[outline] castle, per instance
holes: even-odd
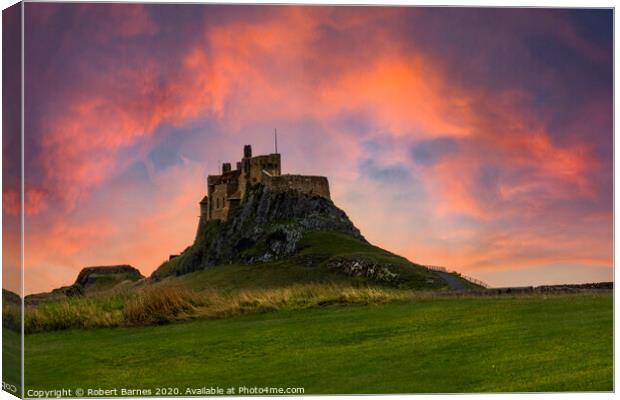
[[[214,220],[226,221],[232,210],[239,206],[244,198],[247,191],[252,185],[261,184],[274,191],[283,191],[294,190],[311,195],[316,195],[330,199],[329,184],[327,178],[322,176],[314,176],[281,174],[281,158],[278,152],[266,155],[252,156],[252,149],[250,145],[245,145],[243,151],[243,158],[236,165],[236,169],[232,169],[230,163],[223,163],[221,175],[211,175],[207,176],[208,193],[200,202],[200,220],[205,223]]]

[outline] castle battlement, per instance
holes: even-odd
[[[321,176],[291,175],[281,173],[281,155],[277,153],[256,156],[252,156],[252,149],[250,145],[245,145],[242,159],[236,163],[236,169],[233,170],[230,163],[223,163],[221,175],[209,175],[207,179],[208,191],[206,196],[200,201],[201,221],[219,220],[223,221],[227,220],[229,213],[241,203],[245,196],[247,190],[251,185],[262,184],[274,191],[280,191],[295,190],[307,194],[330,198],[328,178]]]

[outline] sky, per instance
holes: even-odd
[[[442,265],[499,287],[612,280],[612,140],[612,10],[600,10],[373,7],[78,4],[26,3],[25,22],[25,293],[45,291],[72,283],[80,269],[91,265],[132,264],[147,276],[165,260],[190,245],[196,232],[200,200],[206,190],[205,177],[218,171],[219,162],[240,160],[244,143],[253,145],[254,154],[273,153],[273,129],[277,128],[284,172],[328,176],[333,202],[343,209],[370,242],[422,264]],[[4,214],[19,214],[18,192],[8,187],[3,190]]]

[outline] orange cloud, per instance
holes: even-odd
[[[117,44],[98,26],[92,27],[105,50],[114,49],[104,66],[83,67],[79,82],[60,98],[62,112],[44,114],[37,165],[44,181],[26,193],[26,209],[34,226],[29,235],[29,268],[44,269],[51,265],[72,274],[87,264],[129,262],[149,273],[171,252],[175,252],[191,241],[195,227],[196,202],[201,196],[202,169],[188,160],[166,172],[147,171],[156,193],[134,194],[155,209],[133,214],[112,203],[99,215],[82,215],[81,211],[96,204],[92,194],[108,187],[110,179],[139,160],[146,164],[158,129],[165,126],[184,128],[199,120],[213,121],[219,130],[205,147],[227,149],[235,139],[250,142],[264,133],[247,135],[248,127],[257,130],[280,123],[293,127],[288,135],[287,162],[307,173],[324,173],[330,175],[335,200],[351,213],[370,239],[420,262],[457,264],[467,270],[514,267],[568,261],[592,265],[609,265],[609,233],[597,226],[609,224],[609,214],[594,215],[590,210],[579,216],[587,228],[580,234],[573,224],[562,234],[563,220],[569,212],[556,209],[555,203],[599,200],[601,189],[588,178],[602,166],[587,141],[557,141],[538,111],[532,109],[533,98],[519,87],[475,88],[456,79],[441,57],[416,48],[416,40],[404,47],[399,31],[389,33],[390,23],[400,12],[389,8],[356,9],[346,13],[334,8],[272,7],[259,18],[235,18],[206,23],[182,45],[172,61],[159,59],[138,47],[135,55],[125,46],[133,39],[162,32],[143,7],[114,8],[103,18],[115,27],[112,36],[125,38]],[[375,160],[378,166],[399,166],[414,178],[401,185],[387,188],[360,173],[360,162],[373,157],[377,139],[389,148]],[[454,139],[459,148],[431,165],[415,165],[409,150],[416,141],[446,137]],[[18,194],[3,193],[6,210],[19,210]],[[338,124],[343,115],[362,120],[364,130]],[[407,194],[411,207],[404,201],[396,208],[385,193]],[[454,217],[473,219],[470,224],[460,224]],[[559,36],[571,38],[575,33],[567,29]],[[85,19],[93,9],[86,7],[81,11]],[[480,175],[497,169],[497,177]]]

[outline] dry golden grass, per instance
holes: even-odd
[[[2,327],[13,330],[17,332],[21,332],[21,309],[19,305],[6,302],[2,305]]]
[[[85,328],[131,326],[160,324],[197,318],[219,318],[243,314],[260,313],[284,309],[299,309],[317,307],[335,304],[369,304],[411,299],[420,296],[419,292],[381,288],[342,286],[331,284],[307,284],[275,289],[250,289],[228,294],[213,290],[195,292],[185,287],[168,283],[159,283],[144,287],[131,294],[124,293],[98,298],[74,298],[28,307],[26,311],[26,324],[25,329],[27,333],[74,328]]]
[[[69,299],[61,301],[52,302],[26,308],[25,319],[25,330],[27,333],[43,331],[68,329],[71,328],[88,328],[114,326],[118,326],[122,316],[121,310],[115,309],[107,309],[100,301],[89,299]]]
[[[251,314],[282,310],[313,308],[334,305],[358,305],[377,304],[395,301],[408,301],[430,297],[475,296],[475,294],[407,290],[376,287],[357,287],[335,284],[302,284],[279,288],[263,289],[247,289],[234,292],[224,292],[210,289],[198,292],[181,285],[168,282],[161,282],[130,291],[115,292],[99,297],[77,297],[26,307],[25,328],[26,333],[78,328],[116,327],[154,325],[193,319],[213,319],[245,314]]]
[[[123,314],[124,322],[130,325],[141,325],[160,324],[173,321],[194,313],[197,307],[204,305],[204,299],[200,294],[174,285],[169,285],[161,284],[146,287],[138,291],[138,293],[127,301],[123,310]]]
[[[228,298],[216,297],[207,311],[212,316],[244,314],[250,312],[260,312],[284,309],[295,309],[306,308],[336,304],[363,304],[380,303],[395,300],[404,300],[413,296],[413,292],[391,289],[341,286],[329,284],[310,284],[306,285],[299,285],[283,288],[263,290],[247,290],[241,291]]]

